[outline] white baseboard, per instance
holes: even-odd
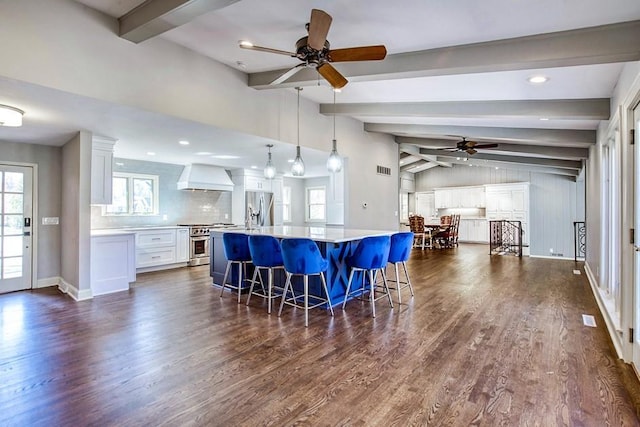
[[[566,257],[552,256],[534,255],[528,255],[532,258],[550,259],[557,260],[567,260],[574,261],[574,258],[572,257]],[[577,260],[580,261],[580,259]]]
[[[57,286],[60,284],[60,277],[55,276],[57,277],[51,277],[40,279],[38,279],[34,286],[31,287],[34,289],[44,288],[48,287]]]
[[[599,309],[605,321],[606,327],[615,349],[618,357],[624,360],[623,341],[622,331],[619,331],[614,320],[606,308],[606,303],[602,298],[596,278],[589,266],[589,264],[585,262],[584,267],[585,272],[591,287],[592,292],[597,303]]]
[[[91,289],[87,289],[79,290],[74,286],[70,284],[63,279],[59,277],[59,284],[58,286],[60,291],[71,296],[74,300],[79,301],[90,299],[92,299],[92,293]]]

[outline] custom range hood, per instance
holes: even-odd
[[[215,166],[203,164],[192,164],[186,165],[177,183],[177,190],[204,190],[227,191],[232,191],[234,186],[225,169]]]

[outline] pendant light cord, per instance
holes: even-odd
[[[299,148],[300,132],[300,93],[301,89],[302,88],[298,87],[296,88],[297,92],[297,145]]]
[[[337,139],[336,138],[336,130],[335,132],[336,126],[336,110],[335,112],[336,104],[336,93],[334,89],[333,94],[333,140]]]

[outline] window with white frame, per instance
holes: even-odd
[[[323,187],[310,187],[306,188],[306,222],[326,222],[326,187],[322,186]]]
[[[158,206],[159,204],[158,187],[159,179],[157,175],[149,175],[117,172],[113,174],[112,199],[112,204],[103,208],[103,215],[158,215],[159,210]]]
[[[400,193],[400,220],[403,221],[408,221],[409,213],[409,193]]]
[[[285,186],[283,189],[283,222],[287,223],[292,222],[291,201],[291,187]]]

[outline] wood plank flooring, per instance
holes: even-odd
[[[211,286],[207,266],[140,275],[132,290],[77,303],[53,288],[0,295],[0,425],[98,426],[172,425],[256,426],[310,425],[319,426],[469,426],[639,426],[635,405],[637,391],[630,394],[622,383],[638,384],[626,366],[616,359],[584,274],[572,275],[573,261],[488,256],[486,246],[462,245],[457,249],[437,251],[414,250],[409,266],[417,296],[411,298],[406,288],[401,305],[392,310],[380,299],[374,320],[367,304],[353,300],[332,319],[324,309],[311,311],[309,328],[305,329],[303,313],[286,306],[281,318],[266,313],[266,302],[253,297],[250,306],[238,305],[230,292],[219,298],[219,288]],[[582,325],[582,313],[596,316],[597,329]]]

